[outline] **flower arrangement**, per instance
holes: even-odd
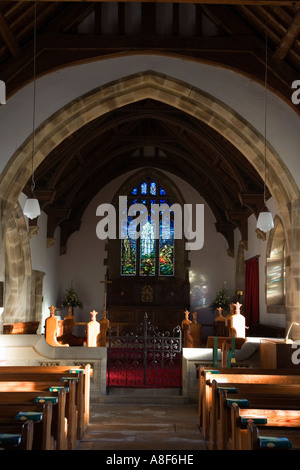
[[[80,301],[76,292],[72,284],[70,288],[66,289],[66,293],[63,300],[62,305],[62,307],[78,307],[83,308],[82,302]]]
[[[219,307],[220,307],[224,310],[228,310],[229,308],[230,301],[229,292],[227,288],[225,286],[226,283],[224,283],[224,286],[215,294],[217,294],[215,299],[212,303],[211,306],[213,310],[214,310]]]

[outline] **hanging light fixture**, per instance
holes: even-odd
[[[268,56],[267,49],[268,40],[267,29],[267,11],[266,13],[266,17],[265,40],[265,67],[264,90],[264,205],[259,215],[257,222],[257,228],[264,232],[267,232],[273,228],[274,224],[272,215],[268,209],[266,205],[266,162],[267,144],[266,146],[267,138],[266,140],[267,132],[267,76],[268,64],[267,60]]]
[[[37,15],[36,10],[36,3],[35,1],[34,24],[34,43],[33,66],[34,70],[33,75],[33,128],[32,151],[32,176],[31,193],[31,197],[28,197],[25,203],[24,207],[23,212],[25,216],[31,219],[38,217],[41,213],[40,207],[38,199],[35,198],[34,193],[35,186],[34,171],[34,166],[35,144],[35,120],[36,98],[36,19]]]

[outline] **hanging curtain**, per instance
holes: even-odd
[[[259,267],[258,256],[245,261],[245,311],[246,325],[249,327],[254,326],[259,324]]]

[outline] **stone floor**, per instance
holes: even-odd
[[[111,403],[91,404],[90,422],[79,445],[77,450],[104,450],[108,451],[141,450],[163,450],[167,451],[208,450],[197,421],[197,404],[155,404],[155,396],[152,404],[137,404],[131,403],[127,404]]]

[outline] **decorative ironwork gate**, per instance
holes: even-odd
[[[167,388],[174,387],[178,388],[181,394],[182,380],[182,334],[180,326],[176,326],[172,331],[159,332],[157,328],[149,323],[147,314],[145,314],[143,323],[129,332],[122,331],[117,335],[111,326],[108,332],[107,373],[107,394],[109,391],[110,387],[155,388]]]

